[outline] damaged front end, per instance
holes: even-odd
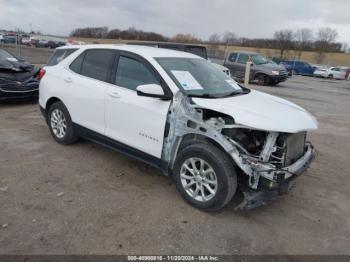
[[[240,188],[244,194],[244,201],[236,208],[241,209],[252,209],[264,205],[273,198],[288,191],[294,180],[308,168],[315,156],[315,151],[312,145],[306,141],[307,132],[291,133],[275,132],[258,130],[235,123],[235,119],[232,116],[209,109],[198,106],[191,98],[178,93],[175,97],[168,116],[168,128],[163,150],[163,159],[170,164],[170,170],[175,162],[177,154],[186,143],[192,143],[198,141],[213,143],[221,148],[230,155],[240,174],[239,178],[239,184]]]
[[[34,66],[27,63],[13,58],[14,59],[8,60],[4,60],[0,61],[0,100],[5,100],[26,99],[38,97],[39,83],[40,82],[39,75],[40,68]]]

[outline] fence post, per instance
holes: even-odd
[[[246,65],[245,78],[244,84],[247,88],[249,86],[250,80],[250,74],[252,63],[253,62],[248,61]]]

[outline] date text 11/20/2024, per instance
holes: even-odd
[[[128,256],[128,261],[219,261],[219,258],[215,256]]]

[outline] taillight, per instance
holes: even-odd
[[[45,69],[41,69],[39,72],[38,77],[40,81],[45,75],[46,73],[46,70]]]

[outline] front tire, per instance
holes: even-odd
[[[65,145],[69,145],[75,143],[79,138],[75,129],[69,113],[65,105],[61,102],[57,102],[52,104],[49,110],[48,117],[48,123],[51,133],[53,137],[57,143]]]
[[[270,80],[268,76],[261,74],[257,75],[255,78],[256,83],[257,81],[257,85],[261,86],[265,86],[269,85]]]
[[[199,143],[197,144],[193,144],[183,149],[179,154],[176,161],[173,172],[174,180],[178,191],[187,202],[196,208],[208,212],[213,211],[217,211],[223,208],[231,201],[237,190],[237,175],[231,158],[221,150],[210,144]]]

